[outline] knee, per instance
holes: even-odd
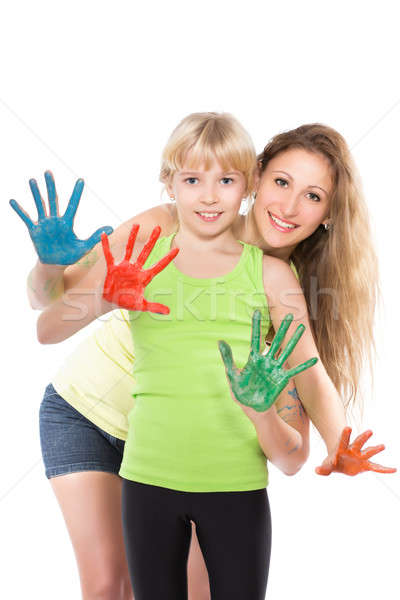
[[[96,577],[86,585],[82,587],[82,600],[134,600],[134,598],[130,581],[128,574],[120,574],[109,572],[103,572]]]

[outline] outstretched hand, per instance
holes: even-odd
[[[107,273],[104,285],[103,298],[109,302],[132,311],[146,311],[164,314],[169,314],[169,308],[163,304],[148,302],[144,297],[144,290],[151,280],[171,262],[179,252],[178,248],[173,249],[157,263],[148,269],[141,269],[150,254],[161,232],[161,227],[155,227],[139,255],[135,263],[129,263],[140,225],[134,224],[129,237],[123,261],[117,265],[114,264],[114,259],[111,253],[107,236],[103,232],[101,239],[107,266]]]
[[[311,367],[317,362],[318,358],[312,358],[301,365],[286,371],[283,366],[301,337],[305,329],[304,325],[299,325],[297,329],[277,359],[274,358],[277,353],[289,327],[293,319],[293,315],[288,314],[282,322],[273,340],[268,353],[264,355],[260,353],[260,332],[261,313],[257,309],[253,314],[252,323],[251,348],[248,360],[244,368],[240,370],[234,365],[231,347],[224,341],[219,341],[219,347],[232,392],[237,401],[243,405],[252,408],[258,412],[263,412],[269,409],[286,386],[292,377]]]
[[[349,445],[352,427],[344,427],[338,446],[335,452],[327,457],[320,466],[315,469],[317,474],[327,476],[334,471],[353,476],[365,471],[374,471],[378,473],[393,473],[398,470],[395,468],[385,467],[369,461],[371,457],[385,449],[383,444],[366,448],[362,451],[362,447],[365,443],[372,435],[372,430],[367,430],[361,434]]]
[[[107,226],[99,228],[86,240],[78,239],[73,230],[73,224],[84,186],[84,179],[77,179],[66,210],[63,216],[59,215],[57,196],[53,174],[46,170],[45,175],[49,207],[49,215],[46,215],[45,205],[35,179],[29,181],[30,188],[36,205],[38,216],[37,224],[33,222],[29,216],[14,199],[9,201],[11,206],[27,226],[29,233],[41,262],[45,264],[62,265],[68,265],[76,263],[81,257],[89,251],[100,241],[100,237],[103,232],[109,235],[113,231],[112,227]]]

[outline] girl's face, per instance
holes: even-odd
[[[246,194],[246,179],[242,172],[231,170],[225,170],[215,159],[207,170],[201,165],[194,169],[184,165],[182,169],[174,173],[166,187],[168,192],[176,201],[180,227],[185,228],[202,237],[213,237],[222,233],[231,228],[238,214],[242,200]]]
[[[257,184],[257,193],[253,214],[257,228],[265,243],[265,249],[282,258],[288,258],[298,243],[310,236],[321,224],[329,223],[330,200],[333,189],[332,172],[328,159],[321,154],[310,152],[300,148],[294,148],[282,152],[269,161]]]

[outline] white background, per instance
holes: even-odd
[[[34,337],[37,314],[29,308],[25,292],[25,278],[36,257],[24,225],[8,206],[9,197],[17,199],[35,219],[34,204],[26,181],[35,176],[44,190],[43,171],[53,169],[63,210],[77,176],[85,177],[86,185],[76,224],[76,233],[84,238],[105,223],[114,227],[145,208],[160,202],[158,174],[160,152],[171,129],[188,113],[201,110],[226,110],[238,117],[251,134],[259,151],[276,132],[317,120],[337,128],[349,142],[362,176],[380,259],[383,304],[376,330],[378,353],[375,394],[369,393],[363,428],[373,428],[372,443],[386,442],[387,450],[378,457],[383,464],[400,467],[398,367],[398,244],[400,217],[399,145],[400,109],[398,22],[395,12],[396,2],[236,1],[179,2],[83,1],[2,1],[0,12],[0,153],[2,285],[1,475],[0,492],[1,566],[0,595],[5,598],[71,599],[80,597],[77,570],[64,523],[41,464],[38,430],[38,409],[43,390],[60,363],[87,331],[58,346],[40,346]],[[314,468],[324,456],[324,446],[314,432],[310,459],[297,477],[285,477],[272,467],[269,490],[273,519],[273,548],[267,599],[282,600],[292,597],[325,600],[357,598],[394,600],[400,596],[398,583],[400,483],[398,474],[383,476],[367,473],[353,479],[335,475],[325,479],[314,474]]]

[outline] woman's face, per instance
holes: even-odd
[[[321,224],[329,223],[330,200],[333,189],[332,173],[328,159],[321,154],[310,152],[300,148],[294,148],[282,152],[269,161],[266,168],[257,182],[257,192],[253,214],[257,228],[264,242],[264,249],[270,251],[277,256],[288,258],[298,243],[310,236]]]

